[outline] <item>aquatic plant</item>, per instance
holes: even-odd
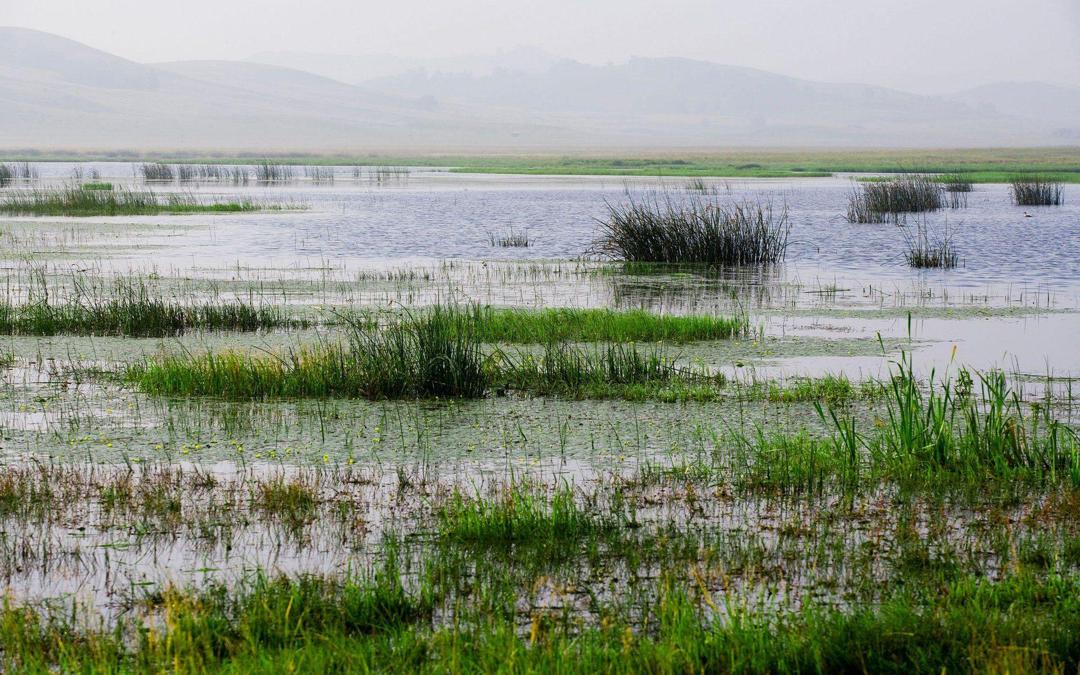
[[[316,184],[334,184],[335,176],[333,167],[311,166],[304,166],[304,172],[305,178]]]
[[[930,177],[922,175],[903,175],[883,180],[868,181],[856,185],[849,196],[847,219],[853,223],[878,223],[897,218],[898,214],[933,211],[942,208],[942,185]]]
[[[175,179],[176,173],[171,165],[158,162],[153,163],[144,163],[140,165],[139,170],[144,180],[148,182],[170,182]]]
[[[625,203],[607,204],[608,216],[601,223],[601,233],[591,251],[600,256],[631,262],[676,263],[701,263],[713,265],[741,265],[777,263],[784,259],[790,228],[786,206],[776,210],[768,203],[744,203],[724,204],[715,196],[692,194],[680,199],[667,193],[639,199],[629,195]]]
[[[80,188],[84,190],[111,191],[114,187],[112,183],[106,182],[88,182],[80,185]]]
[[[1034,175],[1012,177],[1010,182],[1013,201],[1017,206],[1054,206],[1064,204],[1064,189],[1062,183],[1042,176]]]
[[[1010,387],[1002,372],[977,373],[974,379],[967,370],[961,370],[956,383],[948,375],[938,380],[932,372],[925,388],[915,376],[909,355],[898,361],[885,398],[887,419],[876,434],[857,434],[853,417],[830,410],[827,416],[819,404],[821,418],[834,423],[834,445],[837,456],[861,463],[854,455],[858,446],[866,449],[870,470],[896,480],[908,480],[948,473],[971,481],[991,477],[1019,480],[1055,481],[1063,478],[1080,487],[1080,435],[1052,417],[1048,406],[1037,407],[1027,414],[1018,391]],[[970,392],[955,385],[962,381],[973,382],[976,378],[981,386],[981,392]]]
[[[944,190],[949,193],[969,193],[973,191],[973,185],[969,177],[963,174],[957,173],[951,174],[943,174],[937,178],[942,185]]]
[[[937,268],[950,269],[957,265],[959,258],[953,243],[953,235],[946,226],[942,233],[932,233],[924,221],[916,225],[914,234],[908,229],[903,230],[906,247],[905,257],[909,265],[914,268]]]
[[[565,486],[558,489],[549,497],[524,483],[513,483],[492,498],[470,497],[456,491],[435,509],[438,537],[444,540],[469,544],[490,545],[559,543],[565,546],[573,540],[580,540],[616,526],[614,521],[601,518],[597,514],[578,505],[575,500],[573,490]]]
[[[264,208],[249,200],[222,202],[201,203],[193,195],[172,193],[160,196],[151,191],[83,189],[79,186],[69,186],[64,188],[24,190],[4,194],[0,199],[0,212],[18,215],[53,216],[99,216],[204,213],[226,213],[252,211]]]
[[[269,160],[265,160],[255,165],[254,169],[255,181],[263,183],[280,182],[285,182],[293,179],[294,175],[294,170],[292,166],[281,164]]]
[[[747,335],[750,329],[748,316],[661,315],[642,310],[623,310],[570,308],[520,309],[476,306],[465,310],[473,315],[478,339],[486,342],[534,343],[540,344],[567,341],[584,342],[687,342],[701,340],[725,339]]]
[[[516,231],[512,228],[506,232],[499,234],[489,234],[490,245],[507,248],[514,247],[528,247],[532,244],[527,231]]]
[[[194,329],[252,331],[267,328],[305,325],[303,321],[290,319],[281,308],[257,304],[251,299],[216,302],[182,302],[165,298],[153,293],[143,280],[117,278],[106,288],[93,287],[83,279],[77,277],[73,280],[74,290],[62,300],[51,297],[47,287],[40,289],[38,299],[25,304],[13,304],[8,301],[0,301],[0,334],[23,335],[121,335],[139,337],[158,337],[175,336]]]

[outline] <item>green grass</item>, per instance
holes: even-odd
[[[234,590],[216,586],[198,592],[169,589],[155,604],[162,621],[138,632],[135,617],[113,631],[85,627],[74,614],[43,618],[36,609],[6,603],[0,613],[0,631],[5,669],[15,672],[359,672],[684,673],[688,672],[753,673],[890,673],[1075,672],[1080,663],[1080,583],[1076,579],[1019,575],[997,582],[965,576],[936,588],[897,590],[878,605],[847,610],[809,602],[798,610],[771,610],[702,592],[690,575],[664,575],[653,583],[659,592],[636,618],[596,600],[591,613],[605,618],[580,627],[572,618],[519,612],[482,614],[458,607],[452,624],[432,624],[434,601],[428,586],[409,591],[402,583],[400,565],[393,559],[371,577],[338,581],[308,575],[295,580],[257,576]]]
[[[200,203],[191,195],[171,193],[162,197],[151,191],[117,190],[112,191],[96,190],[85,190],[78,186],[47,190],[35,189],[9,192],[0,197],[0,212],[15,215],[48,216],[75,216],[80,217],[97,216],[251,212],[264,208],[249,200],[214,203]]]
[[[168,357],[130,368],[129,377],[148,393],[168,395],[206,395],[237,399],[281,397],[313,397],[422,398],[455,397],[466,398],[482,396],[488,388],[485,360],[468,314],[437,307],[419,316],[407,316],[379,331],[366,323],[352,323],[348,344],[328,343],[291,349],[281,354],[249,354],[232,351]]]
[[[566,546],[615,527],[614,521],[608,521],[575,503],[573,490],[568,487],[560,488],[549,498],[545,495],[522,484],[512,484],[494,498],[468,497],[456,491],[436,509],[437,532],[440,539],[457,543],[496,546],[518,543],[540,544],[557,542]]]
[[[746,317],[726,317],[659,315],[641,310],[630,310],[555,308],[533,310],[484,308],[476,307],[473,311],[477,328],[477,338],[485,342],[526,343],[543,343],[567,341],[588,342],[683,342],[724,339],[748,335],[750,323]]]
[[[973,183],[1008,183],[1016,173],[1041,173],[1063,182],[1080,183],[1080,150],[1076,146],[1055,148],[958,148],[858,150],[804,150],[756,149],[721,151],[688,151],[684,149],[633,153],[498,154],[494,153],[464,155],[411,153],[391,155],[381,154],[250,153],[152,152],[140,153],[121,151],[108,153],[65,151],[6,153],[9,161],[155,161],[179,163],[252,164],[268,159],[287,165],[349,165],[453,167],[453,171],[514,174],[722,177],[813,177],[844,173],[956,173]]]
[[[113,184],[108,182],[87,182],[89,183],[84,183],[79,186],[81,190],[100,191],[112,191],[114,188]]]
[[[162,337],[178,335],[195,329],[252,331],[262,329],[305,325],[303,321],[289,319],[281,309],[240,300],[224,302],[184,303],[155,296],[144,283],[119,279],[105,292],[83,290],[62,301],[50,300],[47,293],[33,303],[14,305],[6,301],[0,302],[0,334],[45,336],[65,334],[80,335],[120,335],[138,337]]]

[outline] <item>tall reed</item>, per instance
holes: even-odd
[[[639,199],[630,196],[625,203],[607,205],[608,215],[601,223],[601,234],[593,246],[593,252],[604,257],[631,262],[672,263],[701,263],[715,265],[767,264],[781,262],[786,252],[790,228],[786,205],[775,211],[771,204],[746,202],[727,204],[710,195],[692,194],[677,198],[670,193]]]
[[[1056,206],[1064,203],[1064,189],[1063,184],[1046,177],[1034,175],[1035,176],[1016,176],[1011,181],[1011,192],[1014,203],[1019,206]]]
[[[898,214],[924,212],[937,210],[943,207],[942,185],[930,177],[921,175],[903,175],[885,180],[860,183],[850,193],[847,220],[853,223],[879,223],[897,219]]]

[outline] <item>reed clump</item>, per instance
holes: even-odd
[[[1042,176],[1032,175],[1034,176],[1016,176],[1011,181],[1011,192],[1014,203],[1019,206],[1056,206],[1064,203],[1064,188],[1062,183]]]
[[[847,217],[848,221],[854,223],[880,223],[898,219],[898,214],[934,211],[943,208],[943,189],[941,184],[930,177],[921,175],[903,175],[886,180],[865,182],[856,186],[850,194]]]
[[[953,243],[954,237],[947,227],[940,233],[931,232],[926,223],[917,223],[914,233],[905,229],[904,234],[906,246],[905,257],[909,265],[914,268],[935,268],[950,269],[956,267],[960,259]]]
[[[176,172],[173,167],[164,163],[157,162],[153,163],[144,163],[140,165],[139,170],[145,182],[171,182],[175,180],[176,176]]]
[[[973,191],[973,185],[970,179],[963,174],[958,173],[944,174],[938,178],[945,191],[949,193],[969,193]]]
[[[631,196],[624,203],[607,205],[608,215],[601,223],[601,233],[592,250],[600,256],[630,262],[667,263],[689,263],[715,265],[746,265],[778,263],[784,259],[790,228],[786,206],[775,210],[771,204],[747,202],[728,204],[711,195],[691,194],[677,198],[669,193],[640,199]]]
[[[532,242],[529,237],[527,230],[519,231],[512,228],[502,234],[489,234],[489,241],[491,246],[507,248],[523,248],[531,246]]]
[[[295,174],[293,166],[281,164],[267,160],[265,160],[255,165],[253,174],[254,173],[256,181],[262,183],[285,182],[292,180]]]

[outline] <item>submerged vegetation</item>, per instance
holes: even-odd
[[[609,204],[607,218],[601,222],[600,236],[594,245],[593,252],[604,257],[629,262],[664,263],[689,263],[713,265],[752,265],[777,263],[783,260],[787,249],[790,227],[786,205],[777,210],[767,203],[722,203],[716,196],[693,193],[683,196],[666,193],[637,198],[629,194],[623,203]]]
[[[229,213],[255,211],[268,207],[260,206],[249,200],[203,203],[198,201],[193,195],[172,193],[160,196],[151,191],[83,189],[79,186],[54,189],[23,190],[5,193],[0,199],[0,213],[37,216],[102,216],[211,213]]]
[[[1058,181],[1042,176],[1021,176],[1011,178],[1011,190],[1014,203],[1020,206],[1054,206],[1061,205],[1064,201],[1064,192],[1063,185]]]

